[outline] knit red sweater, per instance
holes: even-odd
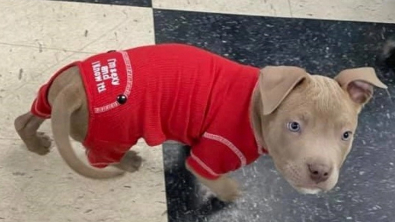
[[[94,167],[104,167],[111,163],[119,162],[122,157],[140,138],[144,138],[148,145],[153,146],[161,144],[167,140],[176,140],[192,147],[191,155],[187,160],[188,164],[198,173],[205,178],[212,179],[255,161],[265,150],[258,147],[250,124],[249,110],[252,93],[258,79],[259,69],[239,64],[209,52],[191,46],[175,44],[164,44],[134,48],[124,51],[109,52],[93,56],[83,61],[75,62],[65,67],[55,74],[48,83],[41,87],[39,95],[32,106],[32,113],[43,118],[50,118],[51,109],[47,101],[47,95],[49,87],[56,76],[69,67],[78,65],[85,87],[89,109],[89,121],[88,132],[83,144],[86,148],[89,161]]]

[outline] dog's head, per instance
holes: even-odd
[[[339,171],[351,148],[358,120],[358,115],[364,105],[371,99],[373,92],[373,85],[382,88],[387,88],[377,77],[373,68],[364,68],[348,69],[341,72],[333,79],[318,75],[310,75],[303,69],[297,67],[283,66],[275,67],[271,66],[262,68],[258,83],[254,91],[251,112],[252,125],[258,142],[266,148],[273,159],[276,167],[291,185],[299,191],[305,193],[315,193],[332,189],[338,181]]]

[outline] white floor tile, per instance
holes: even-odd
[[[139,45],[154,43],[154,38],[152,9],[148,8],[124,6],[114,6],[98,4],[83,4],[71,2],[18,0],[19,1],[5,0],[0,0],[0,7],[2,11],[0,26],[1,33],[0,38],[0,43],[8,43],[46,48],[63,49],[75,51],[96,52],[104,51],[111,49],[127,48]]]
[[[32,101],[39,86],[48,80],[51,75],[62,66],[72,61],[86,57],[87,53],[43,49],[41,50],[37,47],[24,47],[6,44],[0,44],[0,60],[0,117],[0,167],[0,198],[0,221],[22,221],[37,222],[66,221],[106,221],[111,222],[118,221],[122,222],[137,221],[167,222],[162,152],[161,148],[147,148],[145,144],[141,142],[133,148],[139,152],[146,161],[139,172],[127,175],[121,179],[106,181],[96,181],[83,178],[71,171],[61,158],[55,148],[46,156],[42,157],[28,152],[14,130],[13,121],[17,116],[29,110]],[[73,144],[81,158],[84,159],[84,150],[78,143]],[[48,120],[40,130],[52,136]]]
[[[98,181],[82,178],[70,170],[55,150],[43,157],[30,153],[22,148],[19,141],[0,139],[0,178],[0,195],[2,199],[0,203],[1,221],[10,222],[48,222],[85,221],[122,222],[139,221],[162,222],[167,221],[166,215],[165,192],[163,186],[163,181],[157,180],[164,173],[156,168],[161,166],[160,159],[151,158],[139,172],[131,174],[119,179],[107,181]],[[152,154],[147,156],[147,150],[143,149],[143,155],[150,157],[156,157]]]
[[[313,18],[324,19],[339,20],[362,21],[378,22],[391,23],[395,23],[395,0],[333,0],[329,1],[317,0],[290,0],[292,16],[302,18]]]
[[[153,6],[154,8],[167,9],[183,10],[192,11],[211,12],[222,13],[237,14],[258,15],[269,16],[290,17],[290,10],[288,0],[223,0],[156,0],[152,0]]]

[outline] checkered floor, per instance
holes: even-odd
[[[25,151],[12,126],[13,118],[27,110],[38,86],[47,80],[57,69],[70,62],[98,52],[164,42],[178,42],[196,45],[240,62],[261,67],[270,64],[285,64],[302,66],[311,72],[332,75],[344,68],[367,65],[375,66],[375,58],[383,41],[395,33],[394,0],[244,0],[74,0],[66,1],[24,0],[0,0],[1,15],[0,28],[0,113],[1,117],[0,138],[0,221],[20,222],[49,221],[148,221],[152,222],[167,221],[378,221],[394,221],[395,174],[392,165],[394,130],[391,124],[395,118],[395,111],[386,94],[379,92],[373,105],[369,105],[361,117],[363,124],[350,161],[345,165],[343,180],[334,194],[320,197],[304,197],[297,194],[276,174],[269,158],[264,158],[242,172],[236,172],[236,177],[244,181],[246,195],[236,204],[228,207],[214,202],[197,210],[190,197],[194,196],[192,183],[183,170],[176,167],[179,160],[174,160],[174,152],[178,147],[171,145],[166,146],[162,155],[162,149],[148,149],[142,141],[136,147],[146,160],[140,172],[115,181],[92,181],[75,175],[63,162],[55,149],[48,156],[40,157]],[[391,76],[381,74],[390,88],[390,94],[395,95]],[[83,159],[83,150],[78,144],[74,144],[79,153]],[[50,134],[48,123],[42,129]],[[372,151],[380,145],[380,152]],[[257,168],[263,170],[255,174]]]

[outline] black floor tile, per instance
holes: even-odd
[[[152,4],[151,0],[51,0],[54,1],[66,1],[73,2],[92,3],[105,4],[120,5],[136,6],[145,7],[151,7],[152,5]]]
[[[395,221],[395,104],[384,90],[377,90],[373,101],[366,106],[361,115],[354,147],[342,170],[338,185],[332,192],[315,196],[301,195],[294,191],[274,169],[273,163],[269,157],[262,157],[257,162],[233,174],[244,186],[244,195],[236,204],[224,205],[215,201],[203,204],[196,192],[195,181],[185,170],[183,163],[189,148],[172,145],[164,145],[164,154],[169,218],[169,222],[180,221],[250,222],[273,221],[289,222],[312,221],[329,221],[333,222],[356,221],[370,222],[375,221]],[[360,66],[376,66],[376,56],[384,40],[395,32],[395,25],[386,24],[279,18],[258,17],[169,11],[165,10],[154,10],[156,43],[172,42],[187,43],[204,48],[243,63],[261,67],[267,65],[295,65],[304,67],[311,73],[319,73],[333,76],[342,69]],[[392,73],[379,72],[380,77],[389,87],[389,95],[395,95],[394,77]]]

